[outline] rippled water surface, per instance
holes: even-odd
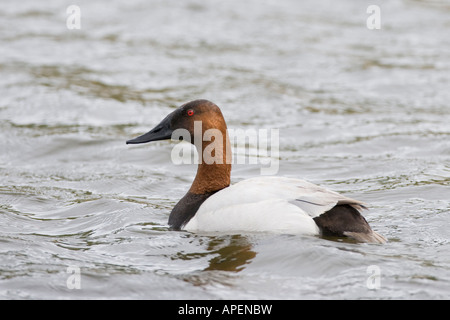
[[[81,29],[68,30],[66,9],[73,1],[0,1],[0,299],[136,298],[141,299],[450,299],[450,1],[378,1],[381,9],[381,30],[369,30],[366,25],[368,1],[360,1],[204,1],[74,1],[81,9]],[[168,231],[167,220],[171,209],[188,189],[196,171],[195,165],[173,165],[170,156],[174,141],[127,147],[125,141],[149,130],[178,105],[197,98],[211,99],[221,107],[230,129],[280,129],[279,175],[303,178],[369,203],[371,210],[364,214],[373,228],[388,238],[387,245],[358,244],[334,239],[267,234],[196,234]],[[232,182],[260,174],[260,165],[234,165]],[[73,273],[79,267],[80,289],[70,289]],[[369,277],[374,270],[380,274],[379,284]]]

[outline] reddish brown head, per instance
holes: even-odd
[[[196,177],[191,187],[190,192],[197,194],[202,194],[217,191],[230,185],[231,159],[231,150],[225,121],[219,107],[213,103],[207,100],[194,100],[183,105],[178,108],[161,121],[157,126],[147,133],[134,139],[127,141],[127,144],[136,144],[175,138],[181,140],[187,140],[196,146],[199,156],[199,165]]]

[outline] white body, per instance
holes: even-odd
[[[313,218],[318,216],[339,204],[350,204],[360,209],[361,202],[348,198],[337,193],[302,180],[282,177],[256,177],[239,182],[216,193],[210,197],[202,204],[193,218],[185,225],[184,230],[196,232],[208,232],[221,231],[225,232],[236,231],[261,232],[267,231],[288,234],[298,234],[319,235],[319,229]]]

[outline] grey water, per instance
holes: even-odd
[[[380,30],[367,27],[369,1],[219,0],[41,1],[0,1],[0,299],[450,299],[450,2],[410,0],[376,1],[380,9]],[[230,129],[279,129],[279,175],[304,179],[366,202],[371,209],[363,213],[372,227],[389,240],[385,245],[358,244],[340,239],[270,234],[198,234],[168,230],[167,220],[171,209],[189,188],[196,172],[196,165],[175,165],[171,158],[174,142],[159,142],[136,146],[125,145],[125,141],[148,131],[177,106],[200,97],[219,104]],[[233,166],[232,183],[260,174],[262,162]],[[74,4],[80,8],[79,28],[69,28],[67,8]]]

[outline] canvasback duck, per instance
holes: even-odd
[[[244,180],[230,186],[231,164],[231,149],[225,120],[218,106],[207,100],[195,100],[182,105],[163,119],[157,126],[147,133],[126,142],[128,144],[137,144],[171,139],[177,129],[184,130],[191,137],[190,142],[196,146],[200,158],[196,176],[188,192],[175,206],[170,214],[168,222],[171,229],[195,232],[272,232],[288,234],[318,235],[336,237],[349,237],[359,242],[378,243],[385,243],[387,239],[372,230],[360,211],[367,208],[363,202],[349,198],[327,189],[302,180],[276,176],[262,176]],[[212,139],[204,139],[205,132],[212,129],[217,130],[222,134]],[[205,152],[209,145],[215,141],[220,147],[211,152]],[[201,124],[201,131],[194,128],[197,121]],[[200,139],[194,135],[202,134]]]

